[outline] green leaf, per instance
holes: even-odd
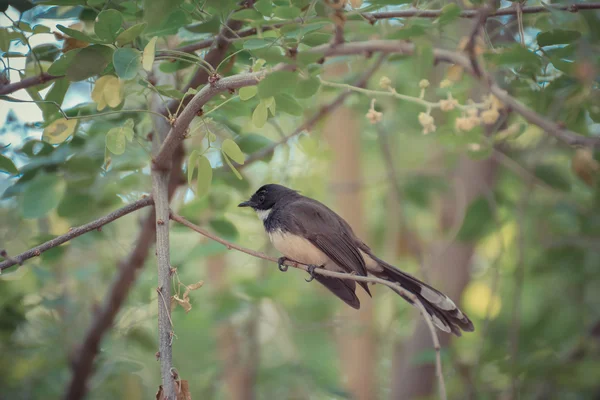
[[[187,172],[188,186],[192,184],[191,183],[193,179],[194,172],[197,166],[197,161],[200,155],[200,154],[197,150],[193,150],[188,158],[187,165]]]
[[[457,236],[458,239],[462,241],[473,241],[482,237],[493,227],[494,216],[486,197],[480,196],[473,201],[469,206],[466,212],[464,220]]]
[[[540,57],[526,48],[516,43],[515,45],[507,47],[494,54],[486,54],[486,57],[493,63],[497,65],[508,65],[519,66],[528,65],[536,67],[541,66],[542,62]]]
[[[189,26],[186,26],[185,29],[193,33],[217,33],[221,25],[220,17],[216,16],[211,19],[207,21],[202,23]]]
[[[4,28],[0,28],[0,51],[4,52],[8,52],[10,47],[11,37],[10,33],[9,33],[8,29]]]
[[[67,52],[60,58],[53,62],[53,63],[49,68],[47,72],[54,76],[61,76],[66,74],[67,69],[74,59],[76,55],[82,49],[74,49]]]
[[[328,33],[318,32],[313,32],[303,36],[302,43],[308,46],[313,47],[329,43],[332,39],[332,34]]]
[[[237,144],[233,140],[229,139],[225,139],[222,144],[222,150],[226,155],[239,164],[243,164],[245,160],[245,156]]]
[[[22,214],[24,218],[40,218],[44,216],[50,211],[57,207],[60,202],[66,187],[65,181],[56,174],[50,174],[46,175],[38,176],[24,189],[21,205]]]
[[[258,83],[258,94],[262,99],[272,97],[278,93],[283,92],[292,92],[295,90],[298,83],[298,74],[290,71],[275,71],[267,76]]]
[[[158,37],[154,36],[145,47],[143,51],[142,58],[142,63],[144,70],[148,71],[152,71],[152,66],[154,62],[155,56],[155,50],[156,44]]]
[[[256,95],[258,90],[256,86],[246,86],[248,87],[243,87],[239,89],[239,94],[240,100],[244,101],[248,100],[252,98]]]
[[[119,34],[116,39],[117,46],[122,46],[129,43],[133,41],[143,33],[146,28],[147,23],[143,22],[132,26]]]
[[[46,101],[52,101],[56,103],[60,106],[62,105],[65,96],[70,86],[70,82],[67,78],[62,78],[56,80],[47,94],[45,98]],[[52,114],[53,114],[57,111],[57,107],[53,104],[46,103],[44,105],[43,112],[44,120],[48,120]]]
[[[0,154],[0,171],[7,173],[11,175],[15,175],[19,172],[18,170],[12,161],[12,160]]]
[[[113,62],[117,75],[124,80],[129,80],[135,78],[141,66],[141,55],[138,49],[127,48],[118,48],[113,55]]]
[[[130,141],[134,138],[133,123],[132,119],[127,121],[127,122],[120,126],[110,129],[106,135],[106,147],[112,154],[119,155],[125,153],[126,144],[126,140]]]
[[[97,17],[97,20],[94,26],[94,31],[97,36],[101,39],[107,42],[112,43],[115,41],[119,34],[120,29],[123,22],[123,18],[120,12],[116,10],[112,9],[108,9],[100,12]]]
[[[243,48],[247,50],[254,50],[267,47],[272,45],[277,41],[275,40],[271,40],[256,38],[252,38],[247,40],[243,42]]]
[[[223,218],[216,218],[211,220],[210,220],[209,224],[214,231],[221,237],[229,241],[234,241],[238,239],[239,234],[237,229],[234,224],[227,220]]]
[[[320,81],[318,77],[311,77],[307,79],[301,79],[298,83],[297,87],[295,91],[295,97],[302,99],[312,97],[318,90],[320,86]]]
[[[223,157],[226,163],[239,180],[241,180],[243,179],[241,175],[233,165],[230,160],[228,156],[223,152],[222,151]]]
[[[145,35],[152,36],[159,36],[159,37],[177,34],[180,28],[188,25],[191,21],[191,16],[182,9],[177,8],[172,11],[159,27],[149,28]],[[172,5],[170,5],[171,10],[172,9]],[[144,15],[150,14],[149,12]]]
[[[294,19],[300,16],[302,11],[297,7],[293,6],[278,6],[280,7],[275,7],[274,11],[274,15],[279,18],[286,19]]]
[[[258,11],[263,15],[267,17],[270,17],[273,9],[271,0],[259,0],[254,4],[254,8]]]
[[[461,8],[455,3],[452,3],[445,6],[441,9],[441,16],[436,19],[434,23],[438,24],[439,26],[443,26],[448,24],[454,21],[459,17],[461,12]]]
[[[303,24],[295,23],[293,24],[285,25],[280,28],[281,33],[287,38],[292,38],[301,39],[306,35],[312,32],[320,30],[326,26],[330,25],[330,22],[315,22],[317,23]]]
[[[75,39],[88,43],[101,43],[101,40],[92,37],[80,31],[73,29],[69,28],[59,24],[58,26],[57,24],[57,29],[58,29],[69,36]]]
[[[212,180],[213,175],[213,171],[211,165],[209,161],[205,156],[201,155],[197,160],[198,168],[197,187],[196,196],[201,197],[207,194],[209,190]]]
[[[296,116],[301,116],[303,113],[303,108],[299,102],[293,97],[285,93],[275,95],[275,101],[279,110],[288,114]]]
[[[252,20],[250,21],[258,20],[262,20],[264,16],[257,11],[253,9],[249,8],[234,12],[230,17],[231,19],[236,20]]]
[[[555,166],[551,165],[537,165],[535,169],[534,173],[537,178],[541,180],[547,184],[551,187],[558,190],[568,192],[571,188],[571,183],[567,175],[562,170]]]
[[[258,128],[262,128],[265,124],[268,118],[268,111],[266,105],[262,100],[257,106],[254,111],[252,115],[252,124]]]
[[[573,42],[581,37],[581,33],[579,31],[558,29],[538,33],[537,38],[537,42],[540,47],[555,45],[560,44],[568,44]]]
[[[72,62],[67,66],[66,75],[70,81],[79,81],[101,74],[109,63],[113,51],[110,47],[102,45],[92,45],[82,49],[78,52],[75,55]]]

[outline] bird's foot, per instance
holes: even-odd
[[[310,276],[310,278],[309,279],[305,279],[306,282],[310,282],[315,279],[315,269],[323,267],[323,266],[312,265],[308,265],[308,272]]]
[[[291,261],[289,258],[285,257],[280,257],[278,260],[278,267],[281,272],[285,272],[288,270],[288,266],[284,264],[286,263],[284,262]]]

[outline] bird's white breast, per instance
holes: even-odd
[[[320,266],[326,264],[329,259],[325,254],[306,239],[300,236],[294,235],[288,232],[284,232],[280,230],[269,232],[269,238],[276,249],[288,258],[302,263]]]

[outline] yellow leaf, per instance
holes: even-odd
[[[99,111],[103,110],[106,106],[106,102],[104,98],[104,85],[109,81],[110,76],[102,76],[96,80],[94,87],[92,91],[91,96],[92,100],[97,103],[97,110]]]
[[[151,71],[155,56],[155,49],[156,45],[157,37],[153,37],[145,47],[143,51],[142,58],[142,64],[143,68],[147,71]]]
[[[123,101],[122,92],[123,86],[121,80],[114,76],[110,77],[113,78],[106,82],[104,89],[104,98],[109,107],[113,108],[118,106]]]
[[[97,103],[97,110],[100,111],[104,109],[107,105],[112,108],[117,107],[123,100],[122,92],[123,86],[121,81],[115,75],[106,75],[97,79],[91,96],[93,101]]]
[[[61,118],[54,121],[44,129],[42,139],[48,143],[53,144],[58,144],[64,142],[68,137],[74,133],[77,125],[77,120],[68,120],[64,118]]]

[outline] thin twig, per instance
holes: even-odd
[[[132,203],[111,213],[79,227],[70,229],[67,233],[50,240],[29,250],[0,262],[0,271],[17,264],[21,264],[28,259],[39,256],[44,252],[52,248],[56,247],[85,233],[98,229],[111,222],[135,211],[153,204],[153,200],[150,196]]]
[[[378,283],[389,287],[398,293],[410,299],[420,311],[429,329],[436,354],[436,368],[440,393],[440,398],[444,400],[447,398],[442,369],[441,356],[440,352],[441,346],[434,326],[429,315],[420,300],[413,294],[397,284],[383,279],[370,276],[361,276],[344,273],[330,271],[322,268],[318,268],[313,271],[321,275],[362,282]],[[240,246],[221,238],[190,222],[177,214],[171,213],[170,218],[175,221],[183,225],[212,240],[222,244],[229,250],[233,249],[257,258],[277,263],[278,259],[267,255],[263,253]],[[309,272],[309,266],[294,262],[287,262],[286,265]]]

